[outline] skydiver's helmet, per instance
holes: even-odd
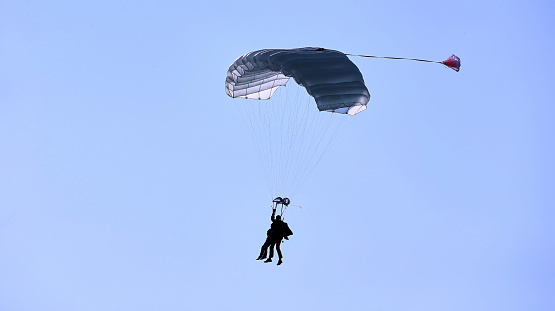
[[[281,220],[281,216],[279,215],[277,215],[276,218],[276,220],[280,221]]]

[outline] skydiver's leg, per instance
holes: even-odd
[[[255,260],[259,260],[263,259],[265,248],[265,244],[263,244],[261,248],[260,253],[257,259]]]
[[[258,256],[257,260],[265,259],[267,255],[267,250],[269,246],[270,243],[268,237],[262,246],[259,257]]]
[[[263,252],[262,257],[261,259],[265,259],[267,257],[268,253],[268,247],[270,246],[270,242],[268,241],[267,240],[263,246],[264,248]]]
[[[282,262],[282,256],[283,258],[280,247],[281,241],[278,241],[276,244],[276,248],[278,256],[278,261],[277,265],[280,265]]]
[[[274,254],[274,252],[275,242],[274,242],[270,244],[270,248],[269,259],[272,259]]]
[[[270,253],[268,259],[264,262],[271,262],[273,257],[274,251],[275,242],[273,242],[272,244],[271,242],[270,249]]]
[[[278,253],[278,257],[281,261],[282,256],[283,258],[282,253],[280,247],[281,241],[279,241],[275,243],[276,247],[277,255]]]

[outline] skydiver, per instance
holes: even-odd
[[[267,263],[272,261],[274,250],[274,245],[277,251],[279,259],[277,265],[281,265],[282,261],[282,255],[280,247],[283,238],[288,240],[288,236],[293,234],[286,223],[282,221],[280,215],[275,216],[276,208],[273,208],[273,210],[271,218],[272,222],[271,227],[267,232],[267,238],[261,249],[260,255],[257,260],[265,259],[267,255],[267,250],[270,246],[270,254],[268,259],[263,262]]]
[[[272,243],[274,239],[274,230],[273,230],[275,226],[274,223],[276,221],[275,214],[276,212],[276,208],[273,208],[273,210],[271,218],[272,223],[271,228],[267,230],[267,237],[263,245],[262,245],[259,257],[258,256],[257,260],[267,259],[267,252],[268,248]],[[282,218],[279,216],[278,214],[279,218]]]

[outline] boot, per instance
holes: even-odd
[[[281,265],[282,263],[282,259],[280,258],[277,263],[277,265]]]

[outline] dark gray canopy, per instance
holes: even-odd
[[[311,47],[293,49],[268,49],[250,52],[238,58],[229,68],[226,79],[226,92],[231,98],[269,99],[278,87],[285,85],[291,76],[300,85],[305,87],[307,91],[315,100],[319,110],[353,115],[365,109],[370,97],[361,73],[355,64],[344,54],[338,51]]]

